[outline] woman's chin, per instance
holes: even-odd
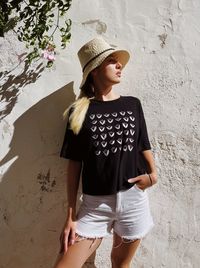
[[[121,78],[116,78],[118,79],[113,79],[113,84],[117,84],[121,82]]]

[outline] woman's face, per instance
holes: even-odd
[[[121,79],[121,73],[122,65],[117,59],[117,58],[112,55],[110,56],[109,56],[104,60],[102,64],[93,71],[93,74],[94,84],[96,80],[96,82],[108,85],[113,85],[119,83]]]

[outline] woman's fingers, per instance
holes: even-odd
[[[73,245],[75,241],[75,230],[73,229],[71,229],[69,237],[69,245]]]
[[[62,232],[60,236],[60,252],[61,254],[64,250],[64,232]]]
[[[144,174],[133,178],[131,178],[127,181],[130,183],[137,183],[137,184],[140,188],[144,190],[146,188],[151,186],[151,183],[150,183],[148,174]]]
[[[69,230],[65,230],[64,233],[64,237],[63,242],[64,246],[64,250],[66,253],[68,249],[69,239],[69,235],[70,231]]]
[[[132,178],[128,179],[129,184],[130,183],[134,183],[139,181],[139,178],[137,177]]]
[[[60,253],[67,252],[69,246],[73,245],[75,241],[76,231],[76,223],[74,222],[69,222],[63,230],[63,231],[60,236],[60,245],[61,243]]]

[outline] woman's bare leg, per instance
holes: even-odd
[[[85,262],[99,246],[101,243],[102,239],[83,239],[81,240],[75,243],[75,244],[69,247],[67,252],[63,254],[60,254],[60,255],[54,267],[55,268],[81,268]]]
[[[129,242],[125,240],[123,242],[122,238],[115,233],[114,232],[113,239],[113,246],[111,254],[112,268],[129,268],[134,255],[140,243],[140,239],[134,240],[136,241]]]
[[[97,268],[95,265],[95,263],[96,251],[94,251],[91,256],[87,259],[83,266],[83,268]]]

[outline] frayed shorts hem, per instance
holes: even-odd
[[[76,235],[77,235],[82,238],[89,239],[101,239],[109,235],[108,233],[102,235],[98,235],[94,234],[94,235],[89,234],[91,235],[85,234],[77,230],[76,231]]]
[[[132,236],[126,236],[122,235],[119,233],[115,231],[114,232],[120,237],[125,240],[134,241],[139,239],[140,240],[144,238],[154,226],[154,223],[152,223],[146,230],[139,234]]]
[[[113,231],[115,233],[124,240],[127,240],[131,242],[132,241],[138,240],[138,239],[140,240],[144,238],[154,226],[154,223],[152,223],[146,230],[139,234],[132,236],[126,236],[122,235],[114,230]],[[76,231],[76,235],[80,237],[82,239],[102,239],[111,235],[112,235],[112,232],[110,233],[106,233],[102,235],[97,234],[91,235],[85,234],[77,230]]]

